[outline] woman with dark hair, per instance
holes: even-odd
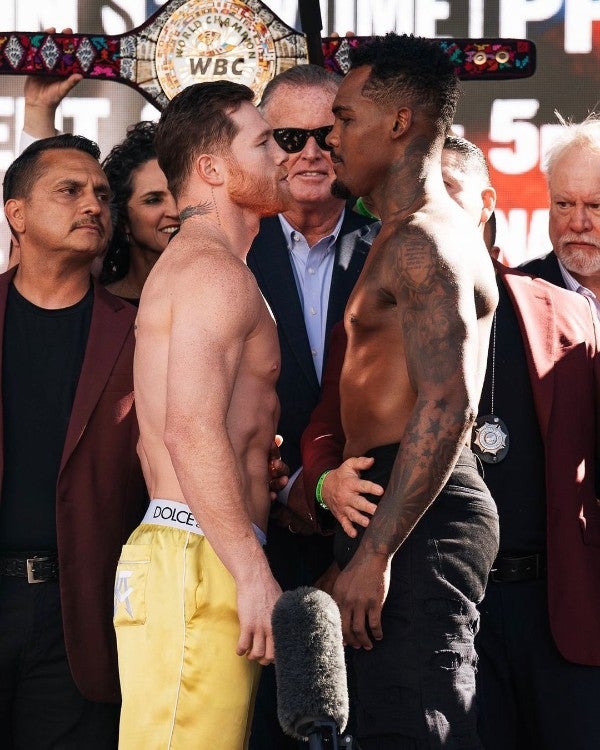
[[[137,305],[145,281],[154,264],[180,225],[175,201],[168,188],[166,177],[158,164],[153,142],[157,124],[149,121],[141,121],[130,127],[124,140],[112,148],[102,165],[113,192],[111,205],[113,224],[113,236],[104,259],[100,280],[110,292]]]

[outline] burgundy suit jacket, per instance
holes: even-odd
[[[88,340],[65,441],[56,489],[56,507],[61,603],[66,649],[73,678],[83,695],[90,700],[102,702],[120,702],[115,636],[112,623],[115,572],[122,545],[143,516],[147,504],[145,487],[136,450],[138,430],[133,401],[133,365],[135,308],[104,290],[98,283],[94,281],[94,303]],[[8,289],[15,272],[14,268],[0,276],[0,358],[3,350],[4,320]],[[0,450],[0,476],[3,469],[4,450]],[[2,416],[0,412],[0,436],[2,432]]]
[[[316,532],[327,533],[328,527],[323,522],[323,515],[318,512],[315,501],[315,492],[318,479],[324,471],[336,468],[342,463],[345,438],[341,420],[341,412],[339,386],[347,342],[343,319],[333,327],[330,338],[328,356],[322,378],[321,397],[301,438],[303,474],[305,494],[297,496],[298,504],[290,504],[294,497],[291,493],[288,507]]]
[[[546,477],[549,621],[555,642],[562,655],[571,662],[600,666],[600,510],[595,491],[595,468],[600,441],[597,436],[600,428],[600,355],[598,351],[598,321],[589,300],[577,294],[496,263],[497,276],[504,283],[514,307],[523,338],[537,416],[545,449]],[[302,441],[306,496],[294,510],[319,531],[314,499],[316,482],[321,473],[340,464],[344,442],[339,413],[339,382],[346,342],[344,330],[333,329],[322,399],[314,412]],[[519,480],[515,476],[515,491]]]

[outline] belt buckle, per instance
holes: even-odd
[[[35,562],[45,559],[43,558],[34,558],[36,557],[26,559],[27,581],[30,584],[37,584],[43,582],[45,582],[46,578],[41,578],[39,579],[35,577],[35,573],[33,567]]]

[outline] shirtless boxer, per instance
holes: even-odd
[[[274,660],[270,613],[281,591],[272,576],[262,548],[269,509],[268,456],[279,416],[275,385],[279,371],[279,351],[275,323],[244,260],[262,216],[283,211],[288,197],[284,153],[274,142],[271,129],[252,104],[251,89],[229,82],[191,85],[173,99],[161,115],[156,142],[158,158],[180,210],[181,228],[157,263],[144,286],[138,317],[134,376],[140,439],[138,448],[151,500],[146,517],[123,549],[116,577],[115,612],[123,700],[120,745],[124,750],[163,748],[238,750],[245,747],[259,667]]]
[[[328,137],[338,184],[354,195],[370,195],[383,224],[346,308],[345,324],[348,346],[340,384],[342,423],[346,437],[345,456],[374,456],[374,467],[362,476],[387,488],[367,529],[353,540],[340,529],[336,535],[336,558],[344,569],[335,583],[334,595],[340,606],[345,639],[355,650],[352,655],[358,695],[358,737],[363,750],[401,750],[405,748],[479,748],[474,709],[476,603],[481,600],[498,544],[497,513],[468,446],[484,377],[491,323],[498,296],[493,269],[480,233],[469,216],[450,198],[443,183],[440,161],[445,137],[452,122],[459,88],[449,59],[436,44],[423,39],[392,34],[357,49],[334,102],[335,126]]]

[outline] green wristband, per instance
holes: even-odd
[[[318,504],[324,509],[329,511],[329,508],[324,500],[322,496],[322,489],[325,478],[329,474],[331,470],[325,470],[321,475],[318,480],[315,491],[315,497]]]

